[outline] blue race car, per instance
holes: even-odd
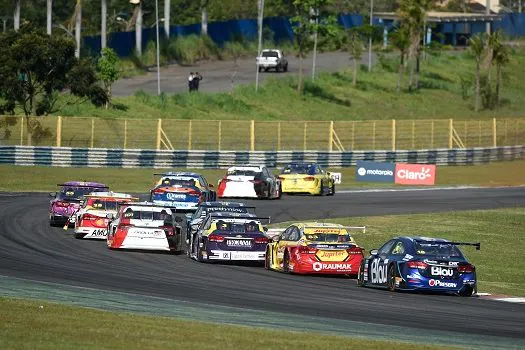
[[[443,293],[451,293],[463,296],[470,296],[477,291],[477,283],[475,266],[470,264],[458,247],[460,245],[476,246],[476,250],[480,250],[480,243],[451,242],[444,239],[423,237],[397,237],[390,240],[379,249],[370,250],[371,255],[362,262],[358,275],[358,286],[366,286],[386,288],[391,291],[402,290],[419,290]]]

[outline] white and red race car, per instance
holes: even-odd
[[[226,174],[219,182],[217,193],[219,198],[255,198],[278,199],[281,197],[281,183],[280,179],[264,166],[245,165],[247,166],[235,166],[228,169]]]
[[[112,221],[108,224],[107,246],[111,249],[147,250],[168,251],[177,253],[182,251],[184,247],[182,228],[179,223],[182,222],[182,218],[175,216],[173,211],[168,207],[160,206],[150,202],[139,202],[121,206],[116,217],[108,216]]]
[[[106,239],[107,229],[109,223],[108,214],[117,214],[118,206],[123,204],[138,201],[139,199],[129,194],[110,192],[97,192],[84,196],[84,201],[80,209],[70,217],[69,222],[74,222],[74,233],[76,238],[80,239],[84,238],[89,239]]]

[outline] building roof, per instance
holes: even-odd
[[[442,12],[429,11],[427,14],[427,22],[430,23],[455,22],[490,22],[502,20],[502,16],[493,14],[487,15],[488,14],[474,13],[448,12]],[[393,12],[379,12],[374,14],[374,16],[385,20],[398,20],[398,15]]]

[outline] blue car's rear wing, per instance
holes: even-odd
[[[432,241],[421,239],[415,239],[415,241],[420,242],[428,243],[441,244],[463,245],[468,246],[475,246],[476,248],[476,250],[480,250],[480,242],[475,243],[467,242],[460,242],[440,241]]]

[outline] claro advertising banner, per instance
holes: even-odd
[[[395,183],[405,185],[434,185],[436,177],[436,165],[420,164],[413,164],[397,163],[395,167]]]
[[[357,181],[378,182],[394,182],[395,176],[395,164],[393,163],[380,162],[362,161],[357,161],[356,166],[356,171],[355,176]]]

